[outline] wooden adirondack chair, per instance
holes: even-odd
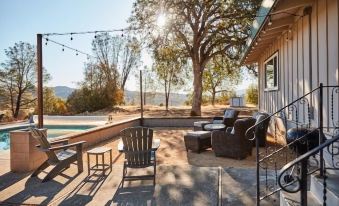
[[[134,127],[125,129],[120,132],[124,146],[125,159],[123,169],[123,173],[122,188],[125,180],[130,181],[144,179],[148,179],[153,178],[153,185],[155,185],[156,169],[156,157],[155,152],[152,148],[153,134],[153,130],[149,128],[141,127]],[[153,166],[154,170],[153,175],[131,176],[127,176],[127,168],[144,168]]]
[[[45,176],[42,182],[45,182],[51,180],[63,170],[70,167],[70,164],[77,161],[78,171],[80,174],[83,170],[82,148],[85,141],[82,141],[74,143],[68,144],[68,140],[61,140],[52,142],[48,142],[46,134],[43,130],[39,129],[31,128],[31,133],[34,138],[41,144],[36,146],[40,151],[45,152],[48,157],[48,159],[43,163],[35,170],[31,176],[32,177],[36,176],[42,171],[49,166],[54,166],[52,170]],[[76,151],[68,149],[71,147],[76,147]],[[60,146],[51,147],[52,146],[58,144],[64,144]]]

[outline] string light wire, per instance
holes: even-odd
[[[76,52],[76,55],[81,54],[86,55],[88,57],[95,58],[95,59],[98,57],[95,57],[92,55],[82,51],[78,49],[73,48],[67,45],[60,43],[49,38],[43,37],[46,41],[51,42],[60,46],[62,46],[62,50],[63,52],[65,48],[66,48],[75,52]]]
[[[123,33],[126,31],[135,31],[142,30],[142,28],[122,28],[124,29],[119,29],[103,30],[87,31],[75,32],[57,33],[45,33],[41,35],[46,36],[56,36],[71,35],[71,40],[73,40],[73,36],[75,35],[90,34],[94,34],[94,37],[96,37],[98,33],[110,33],[121,32],[121,36],[125,36],[124,35]],[[295,16],[302,17],[302,15],[295,14],[287,12],[277,12],[277,13],[265,15],[243,16],[244,15],[236,16],[232,17],[235,18],[251,18],[255,19],[256,18],[267,17],[271,17],[275,15],[284,14]]]

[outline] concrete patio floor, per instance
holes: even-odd
[[[84,152],[84,172],[77,175],[77,169],[75,164],[51,181],[44,183],[39,182],[46,174],[42,173],[37,177],[29,179],[29,174],[22,174],[9,172],[9,163],[2,159],[7,169],[0,169],[0,204],[11,205],[25,204],[36,205],[254,205],[256,192],[255,185],[255,166],[254,155],[240,161],[227,158],[217,158],[211,150],[198,154],[186,152],[183,140],[183,135],[188,130],[180,129],[156,128],[154,138],[161,138],[161,145],[157,152],[157,169],[156,186],[154,187],[151,181],[146,180],[142,181],[126,182],[121,189],[123,155],[117,151],[118,138],[96,146],[104,145],[113,148],[113,170],[102,177],[100,170],[87,176],[87,159]],[[139,170],[132,171],[133,175],[139,173],[148,173],[152,170]],[[106,155],[105,162],[109,162],[109,155]],[[276,202],[271,202],[266,205],[279,204]],[[95,161],[94,156],[91,160],[91,166]]]

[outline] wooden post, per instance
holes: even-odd
[[[42,54],[42,34],[37,34],[37,92],[38,110],[38,128],[43,128],[43,73]]]
[[[143,96],[142,81],[142,70],[140,70],[140,99],[141,113],[141,126],[143,126]]]

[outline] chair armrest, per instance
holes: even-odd
[[[65,145],[68,144],[68,139],[63,139],[65,140],[56,140],[48,143],[51,145],[61,144]],[[39,144],[34,146],[36,146],[36,147],[40,149],[40,146],[42,145]]]
[[[231,133],[233,129],[233,127],[227,127],[226,129],[226,133]]]
[[[62,140],[58,140],[50,142],[49,141],[50,145],[61,144],[68,144],[69,139],[68,141],[68,139],[64,139]]]
[[[87,142],[85,141],[79,141],[81,142],[77,142],[65,145],[53,147],[49,148],[50,151],[53,151],[57,150],[66,149],[68,148],[77,146],[77,147],[81,146],[85,143]]]

